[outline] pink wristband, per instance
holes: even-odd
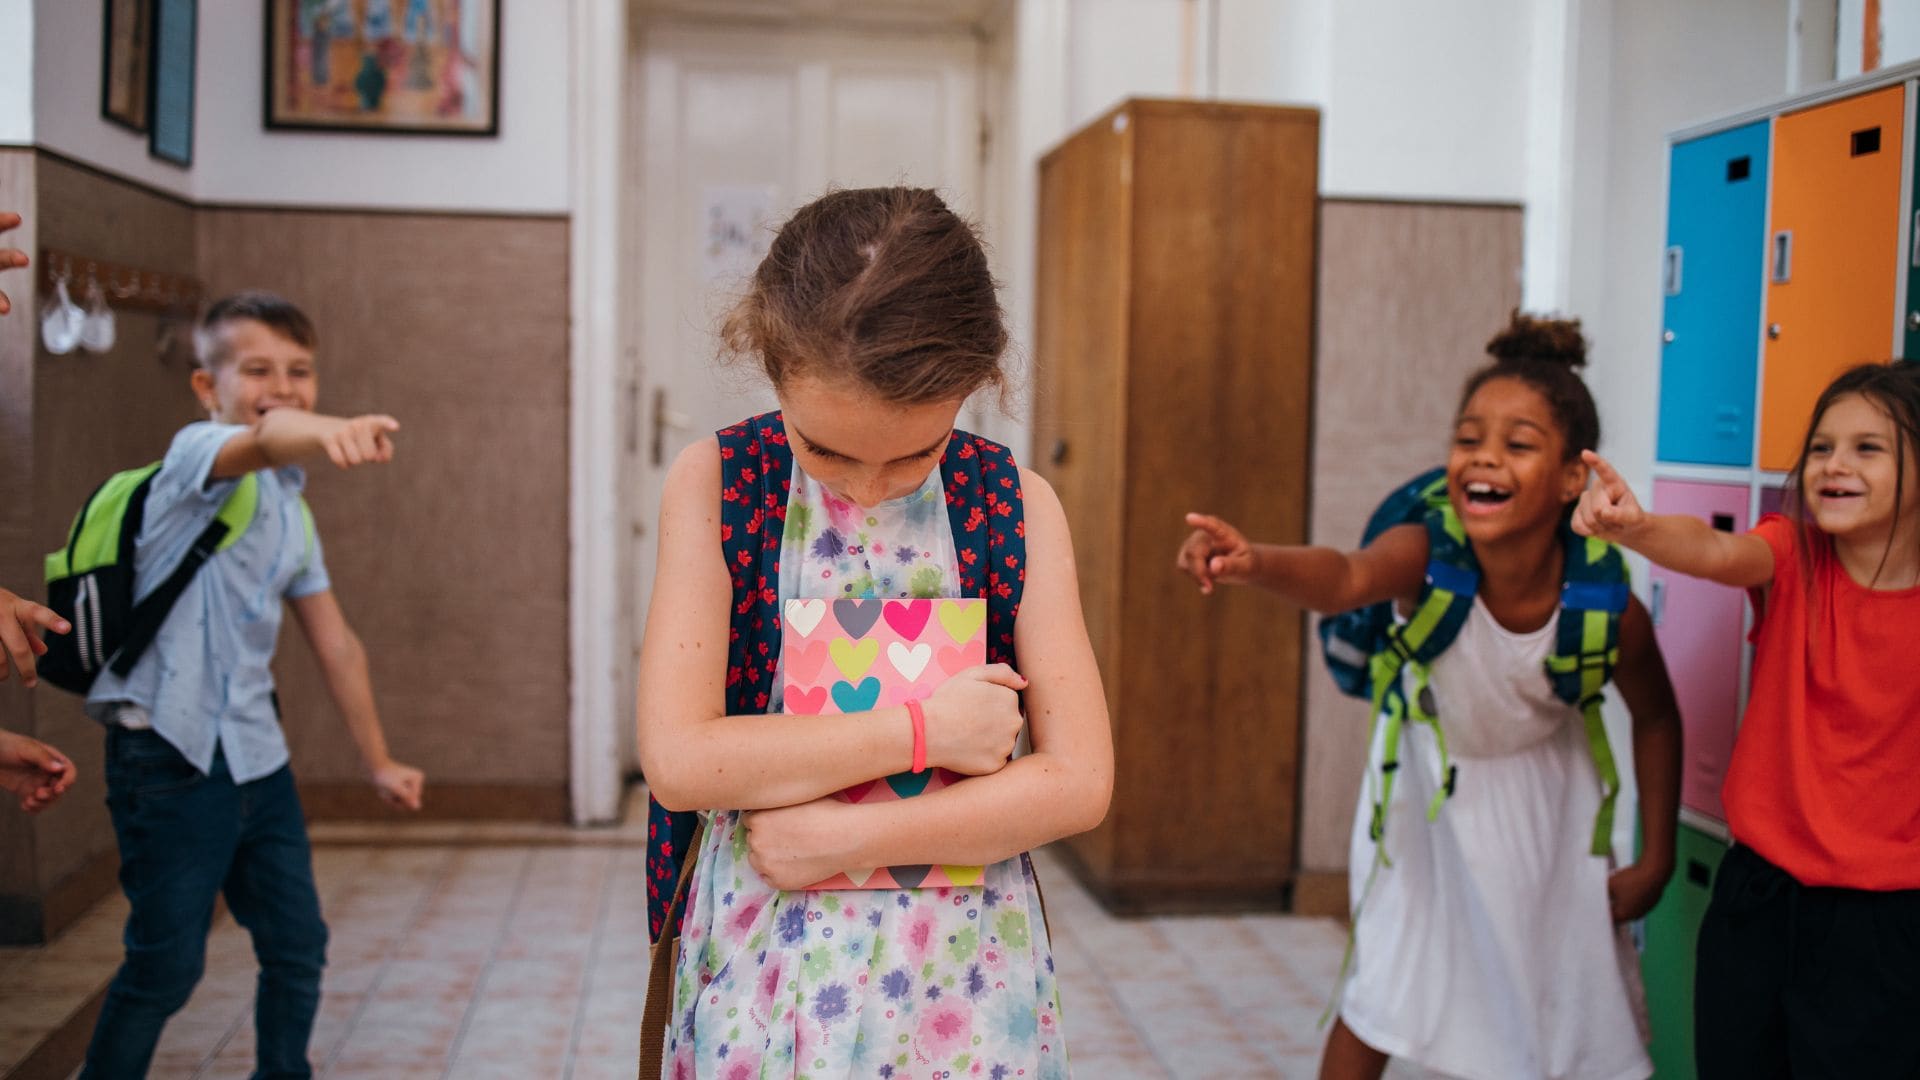
[[[906,705],[912,726],[913,742],[911,772],[917,774],[925,772],[927,768],[926,755],[927,749],[924,710],[919,700],[907,700]]]

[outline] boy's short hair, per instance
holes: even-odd
[[[194,337],[196,363],[209,372],[232,358],[227,353],[224,335],[219,332],[226,324],[241,320],[255,320],[310,351],[317,346],[317,335],[311,319],[295,305],[279,295],[263,290],[248,290],[226,296],[216,301],[209,307],[197,326]]]

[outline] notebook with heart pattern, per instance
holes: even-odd
[[[850,713],[899,706],[910,700],[922,700],[954,673],[986,663],[985,628],[987,607],[984,599],[793,599],[784,604],[782,656],[785,712],[800,714]],[[953,887],[975,885],[982,879],[982,866],[913,865],[850,870],[808,887],[812,890]],[[854,803],[903,799],[941,789],[965,777],[936,767],[921,773],[899,773],[840,791],[835,797]]]

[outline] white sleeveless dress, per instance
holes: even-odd
[[[1539,631],[1509,632],[1477,600],[1458,637],[1433,665],[1430,682],[1457,775],[1456,791],[1430,823],[1426,810],[1442,780],[1436,743],[1427,728],[1408,724],[1401,737],[1401,765],[1384,833],[1390,865],[1381,867],[1356,921],[1354,963],[1339,1015],[1364,1043],[1398,1058],[1465,1080],[1638,1080],[1651,1074],[1637,954],[1626,927],[1612,924],[1607,891],[1611,860],[1588,853],[1601,791],[1579,712],[1555,697],[1541,667],[1552,646],[1558,615]],[[1368,833],[1373,785],[1363,784],[1350,849],[1351,900],[1359,906],[1376,851]],[[1382,750],[1377,725],[1368,768],[1377,776]]]

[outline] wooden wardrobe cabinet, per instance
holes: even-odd
[[[1305,109],[1132,99],[1086,126],[1041,160],[1034,391],[1035,465],[1058,490],[1072,529],[1084,607],[1111,714],[1117,771],[1111,812],[1099,829],[1066,842],[1069,857],[1092,892],[1121,913],[1282,904],[1295,866],[1304,623],[1299,610],[1262,591],[1225,585],[1206,597],[1173,565],[1187,510],[1217,514],[1260,542],[1303,543],[1308,503],[1319,114]]]

